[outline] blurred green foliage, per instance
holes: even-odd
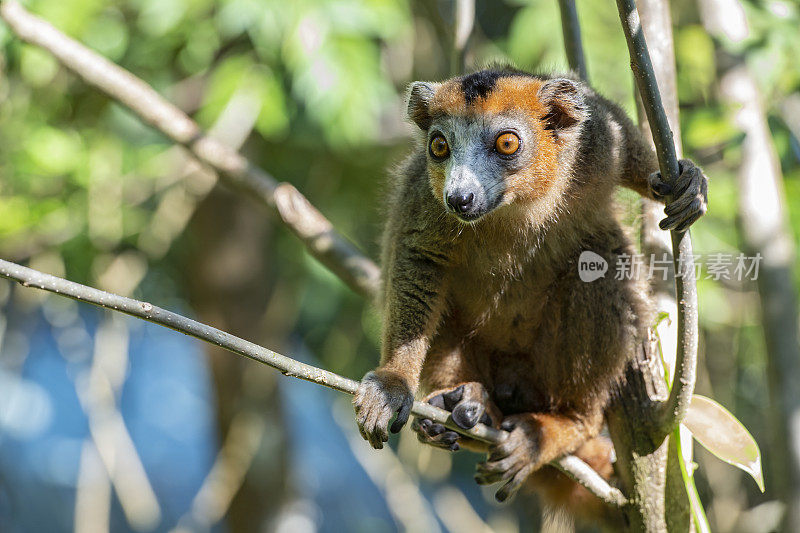
[[[207,128],[213,128],[237,98],[244,96],[254,103],[253,129],[242,149],[247,157],[279,178],[296,184],[342,231],[376,258],[385,172],[408,150],[411,129],[402,119],[405,85],[414,79],[445,77],[452,2],[427,0],[169,0],[31,0],[28,9],[145,80]],[[193,189],[182,180],[184,162],[161,135],[140,123],[133,115],[67,72],[47,52],[21,43],[0,24],[0,257],[25,261],[56,250],[66,266],[66,274],[75,281],[92,282],[110,255],[137,249],[149,257],[151,271],[164,272],[152,297],[160,301],[183,294],[184,244],[202,241],[202,235],[186,234],[176,221],[176,241],[165,256],[141,245],[156,230],[152,223],[159,210],[169,213],[174,199],[190,197]],[[758,76],[782,168],[794,234],[800,235],[800,145],[791,130],[800,131],[800,117],[787,115],[783,103],[800,89],[800,14],[796,3],[749,0],[744,3],[751,34],[740,43],[714,41],[704,30],[693,2],[675,2],[673,12],[684,152],[704,166],[711,177],[710,212],[693,231],[698,254],[738,250],[736,171],[741,157],[741,134],[732,122],[732,111],[719,102],[717,69],[732,56],[742,56]],[[303,251],[292,236],[278,229],[273,237],[274,267],[271,285],[282,288],[280,304],[292,327],[331,369],[357,377],[377,361],[379,326],[374,312]],[[761,412],[767,405],[765,355],[752,286],[733,286],[702,280],[699,286],[707,372],[699,388],[733,410],[768,451],[769,431]],[[497,60],[540,71],[566,70],[557,3],[551,0],[477,1],[477,24],[468,59],[474,66]],[[624,38],[612,3],[578,2],[590,77],[598,90],[633,111],[632,83]],[[762,496],[747,488],[751,503],[775,496]],[[707,485],[699,484],[703,498],[714,498]]]

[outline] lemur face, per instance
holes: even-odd
[[[539,142],[535,133],[521,114],[512,111],[507,113],[475,116],[444,115],[434,119],[428,131],[429,176],[434,194],[440,199],[447,210],[464,222],[473,222],[514,198],[508,186],[514,182],[514,177],[533,163]]]
[[[463,222],[474,222],[505,205],[532,201],[542,196],[550,189],[555,176],[559,151],[578,134],[580,125],[586,117],[582,98],[576,83],[567,79],[545,80],[511,71],[483,71],[464,77],[437,84],[417,82],[411,85],[408,115],[426,134],[429,179],[432,192],[447,211]]]

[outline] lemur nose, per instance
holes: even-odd
[[[448,196],[447,201],[448,205],[457,213],[463,213],[469,210],[473,203],[474,199],[474,193],[455,193]]]

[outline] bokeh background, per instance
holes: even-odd
[[[349,397],[299,381],[162,328],[0,281],[0,531],[483,531],[558,530],[557,518],[542,524],[540,505],[526,496],[502,507],[471,481],[477,455],[447,453],[420,446],[408,429],[383,452],[372,452],[355,431]],[[301,245],[255,202],[216,185],[216,177],[121,107],[65,70],[45,51],[21,42],[0,22],[0,257],[73,280],[142,299],[196,318],[299,359],[357,378],[377,363],[379,318],[372,308],[306,254]],[[454,4],[448,0],[121,0],[35,0],[25,3],[31,11],[148,82],[208,130],[278,178],[296,185],[343,233],[376,258],[386,171],[408,152],[412,130],[403,118],[405,86],[415,79],[441,79],[449,74]],[[692,229],[697,253],[736,253],[746,248],[739,208],[739,175],[745,138],[725,73],[743,65],[758,91],[750,96],[769,130],[764,159],[777,170],[786,231],[796,246],[800,227],[800,7],[789,0],[675,0],[672,7],[684,153],[702,165],[711,179],[709,214]],[[714,531],[771,532],[778,527],[789,485],[782,437],[786,423],[773,399],[781,393],[765,342],[757,285],[750,280],[700,280],[701,347],[698,392],[719,400],[749,428],[763,451],[766,491],[762,494],[747,475],[698,448],[698,487]],[[567,69],[556,0],[477,1],[475,28],[468,44],[467,65],[507,60],[521,68],[546,71]],[[628,54],[614,3],[578,1],[589,71],[594,87],[635,114]],[[621,202],[635,224],[636,200],[627,194]],[[798,270],[793,262],[785,291],[797,291]]]

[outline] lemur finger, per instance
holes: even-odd
[[[413,405],[413,396],[407,395],[403,400],[403,402],[398,411],[398,413],[390,429],[391,433],[398,433],[407,422]]]
[[[444,425],[439,423],[434,423],[432,424],[431,424],[427,431],[428,435],[432,436],[436,436],[442,434],[445,430],[446,429]]]
[[[412,423],[411,429],[416,432],[427,431],[432,423],[431,419],[425,419],[415,418]]]
[[[475,474],[474,479],[477,484],[482,485],[490,485],[510,479],[515,474],[516,470],[504,470],[506,471],[494,472],[479,472]]]
[[[691,215],[678,226],[674,231],[681,233],[686,232],[692,224],[700,218],[706,210],[704,205],[701,209]]]
[[[696,197],[686,208],[684,211],[670,216],[660,221],[659,226],[662,230],[672,230],[682,223],[688,216],[698,211],[700,211],[703,205],[702,199]]]
[[[376,432],[375,424],[368,421],[364,424],[362,433],[373,448],[378,449],[382,449],[383,445],[383,441],[379,437]]]
[[[357,426],[361,435],[363,439],[368,441],[369,439],[363,427],[360,423],[357,423]]]
[[[532,465],[526,465],[514,475],[515,476],[496,492],[495,497],[498,502],[503,502],[512,496],[516,494],[530,474],[533,470]]]
[[[416,419],[412,424],[412,428],[417,434],[418,440],[422,443],[453,451],[457,451],[460,447],[457,441],[461,438],[456,432],[450,431],[445,431],[445,427],[440,424],[433,424],[430,419]]]
[[[428,436],[423,433],[418,433],[418,440],[424,444],[428,444],[441,449],[452,451],[457,451],[461,448],[458,442],[459,437],[457,433],[450,431],[433,437]]]
[[[684,209],[695,199],[701,199],[700,192],[702,183],[698,182],[692,182],[684,191],[676,195],[676,199],[667,205],[664,210],[665,214],[670,215],[676,214]]]
[[[475,474],[474,478],[477,484],[482,485],[488,485],[509,480],[511,478],[521,469],[522,465],[511,465],[513,466],[505,470],[491,471],[480,470]]]
[[[512,470],[513,471],[517,471],[522,464],[519,457],[512,455],[503,459],[494,461],[488,460],[478,463],[476,467],[479,474],[484,475],[498,474]]]
[[[365,430],[367,435],[367,439],[371,446],[376,449],[382,449],[384,440],[380,434],[379,429],[373,425],[366,425]]]
[[[517,446],[517,442],[508,442],[514,440],[513,438],[509,437],[502,443],[491,448],[488,459],[489,462],[493,462],[509,457]]]
[[[365,428],[370,437],[370,441],[374,447],[382,448],[382,443],[388,441],[388,423],[389,419],[393,413],[389,406],[383,404],[379,406],[374,406],[371,410],[365,424]],[[376,442],[381,444],[375,447]]]
[[[511,478],[527,464],[518,456],[513,455],[505,459],[498,461],[487,461],[478,464],[475,479],[477,483],[482,485],[491,484],[507,480]]]

